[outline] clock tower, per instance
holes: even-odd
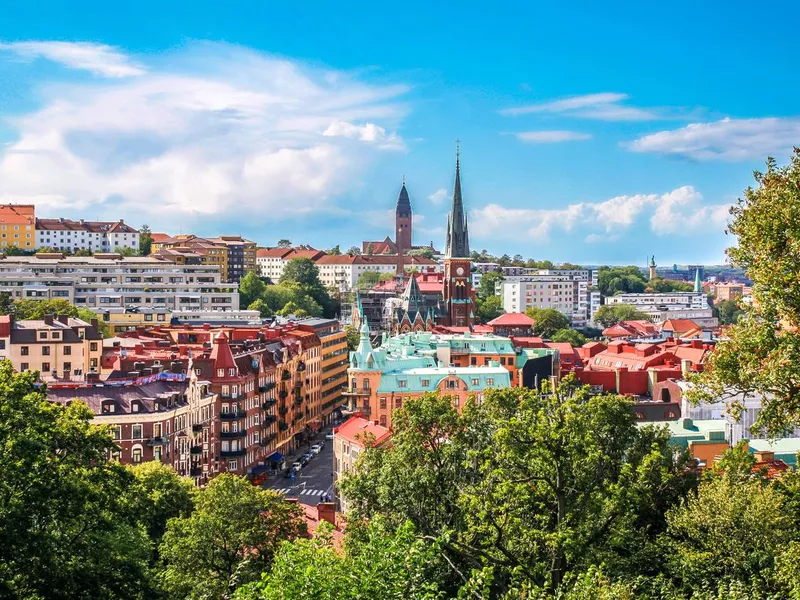
[[[474,324],[475,301],[472,287],[471,264],[467,217],[463,206],[460,177],[460,154],[457,147],[456,167],[452,209],[448,218],[444,265],[443,299],[444,305],[446,325],[457,327],[470,327]]]

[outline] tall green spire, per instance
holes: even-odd
[[[462,196],[460,176],[460,151],[457,145],[456,169],[452,209],[449,214],[448,219],[447,234],[445,252],[445,257],[450,258],[469,258],[470,254],[469,245],[468,223],[467,216],[464,210]]]
[[[695,269],[695,273],[694,292],[699,293],[700,293],[704,290],[702,290],[702,285],[700,273],[700,269],[699,267]]]

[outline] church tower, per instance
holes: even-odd
[[[472,288],[471,265],[467,217],[463,206],[460,177],[460,154],[457,147],[455,180],[452,207],[448,218],[444,265],[443,299],[446,312],[447,326],[470,327],[474,324],[474,296]]]
[[[398,256],[401,257],[406,253],[412,249],[412,209],[409,196],[405,184],[404,180],[397,200],[396,211],[396,221],[395,242]],[[398,272],[402,272],[403,260],[398,260]]]

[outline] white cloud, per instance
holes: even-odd
[[[0,202],[35,202],[42,216],[84,216],[160,219],[164,229],[190,218],[213,214],[218,219],[246,214],[251,221],[269,222],[288,215],[333,209],[332,198],[360,186],[359,177],[382,148],[401,142],[387,133],[398,125],[406,109],[396,99],[407,89],[401,85],[377,86],[358,81],[346,73],[306,68],[302,65],[233,46],[209,43],[189,46],[179,54],[166,57],[168,68],[151,67],[139,77],[44,87],[45,105],[12,121],[19,138],[0,150]],[[346,135],[322,135],[333,125]]]
[[[702,195],[690,186],[685,186],[664,194],[642,194],[617,196],[604,201],[575,203],[562,208],[543,209],[507,208],[497,204],[492,204],[470,211],[470,229],[476,238],[520,236],[534,243],[549,243],[552,234],[559,232],[565,233],[580,232],[586,243],[597,243],[618,240],[624,232],[640,225],[642,216],[648,215],[650,228],[657,235],[671,234],[682,236],[724,229],[728,205],[702,205]]]
[[[641,137],[624,145],[629,149],[636,152],[652,153],[679,156],[697,160],[711,160],[740,161],[758,158],[764,159],[768,154],[788,152],[800,137],[800,118],[771,118],[737,119],[726,118],[715,122],[705,123],[693,123],[679,129],[662,131]]]
[[[555,143],[569,141],[584,140],[592,138],[591,134],[562,130],[551,130],[547,131],[530,131],[517,133],[516,136],[519,140],[528,143]]]
[[[395,133],[387,134],[386,129],[372,123],[366,123],[363,125],[357,125],[345,121],[337,120],[330,124],[321,135],[333,137],[339,136],[360,141],[372,143],[376,143],[379,147],[397,149],[403,149],[402,142]]]
[[[428,200],[434,204],[437,205],[441,204],[444,200],[448,198],[449,192],[444,188],[440,188],[432,194],[428,196]]]
[[[539,103],[503,109],[499,111],[501,115],[512,116],[535,113],[563,114],[567,116],[607,121],[634,121],[653,120],[661,118],[654,111],[620,104],[620,103],[630,98],[627,94],[604,92],[570,97]]]
[[[32,60],[38,58],[42,58],[59,63],[71,69],[87,70],[98,75],[115,78],[143,75],[146,71],[141,65],[135,63],[127,56],[114,47],[102,44],[82,42],[36,41],[0,43],[0,50],[6,50],[14,53],[23,59]]]

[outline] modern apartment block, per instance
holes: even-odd
[[[319,271],[320,280],[327,288],[342,292],[348,292],[357,289],[357,283],[360,276],[366,272],[376,272],[382,275],[393,274],[404,269],[424,271],[440,271],[441,267],[436,261],[420,256],[376,255],[358,255],[352,256],[346,254],[342,255],[324,255],[315,261]]]
[[[34,250],[36,241],[35,230],[35,205],[9,204],[1,204],[0,209],[0,250],[8,247],[15,246],[23,250]]]
[[[585,327],[592,322],[601,302],[599,291],[593,288],[598,284],[596,272],[585,270],[536,270],[519,268],[527,273],[516,275],[507,275],[500,285],[503,309],[508,313],[523,313],[529,308],[551,308],[569,316],[573,327]]]
[[[138,252],[140,247],[140,235],[139,231],[120,220],[115,222],[77,221],[61,218],[56,219],[35,219],[35,245],[36,249],[48,248],[73,251],[82,250],[88,250],[92,252],[109,252],[121,249],[129,249]]]
[[[286,265],[290,261],[297,258],[307,258],[316,261],[322,257],[326,256],[325,252],[313,248],[309,246],[299,246],[286,248],[281,247],[265,248],[258,249],[256,253],[256,263],[258,272],[260,276],[268,279],[275,284],[279,283]]]
[[[9,359],[17,371],[39,371],[42,381],[51,381],[81,379],[88,373],[99,373],[101,356],[103,352],[102,337],[98,330],[96,321],[88,322],[63,315],[49,315],[40,320],[15,320],[13,316],[3,315],[0,318],[0,360]]]
[[[330,419],[331,412],[343,403],[343,393],[347,386],[347,371],[349,364],[347,342],[347,333],[336,319],[308,318],[296,322],[297,328],[304,331],[312,332],[319,337],[321,344],[321,404],[323,424],[327,424]]]
[[[625,304],[635,306],[657,323],[669,319],[690,319],[702,326],[716,326],[719,322],[713,315],[713,311],[709,304],[707,294],[700,292],[643,293],[627,293],[610,296],[605,299],[606,304],[612,305]]]
[[[54,253],[40,253],[33,256],[0,256],[0,291],[10,292],[13,299],[61,299],[99,311],[109,308],[131,306],[167,309],[173,311],[236,311],[239,307],[237,284],[223,283],[217,267],[206,265],[177,265],[150,257],[124,257],[117,253],[99,254],[92,257],[69,257]]]
[[[200,264],[218,266],[222,281],[228,281],[228,251],[226,245],[192,235],[171,237],[160,234],[153,234],[153,242],[151,248],[151,256],[180,265],[186,264],[193,265]]]
[[[256,243],[237,235],[226,235],[214,238],[210,238],[210,241],[222,245],[226,250],[227,272],[224,280],[238,283],[244,275],[251,271],[256,271],[256,253],[257,247]]]

